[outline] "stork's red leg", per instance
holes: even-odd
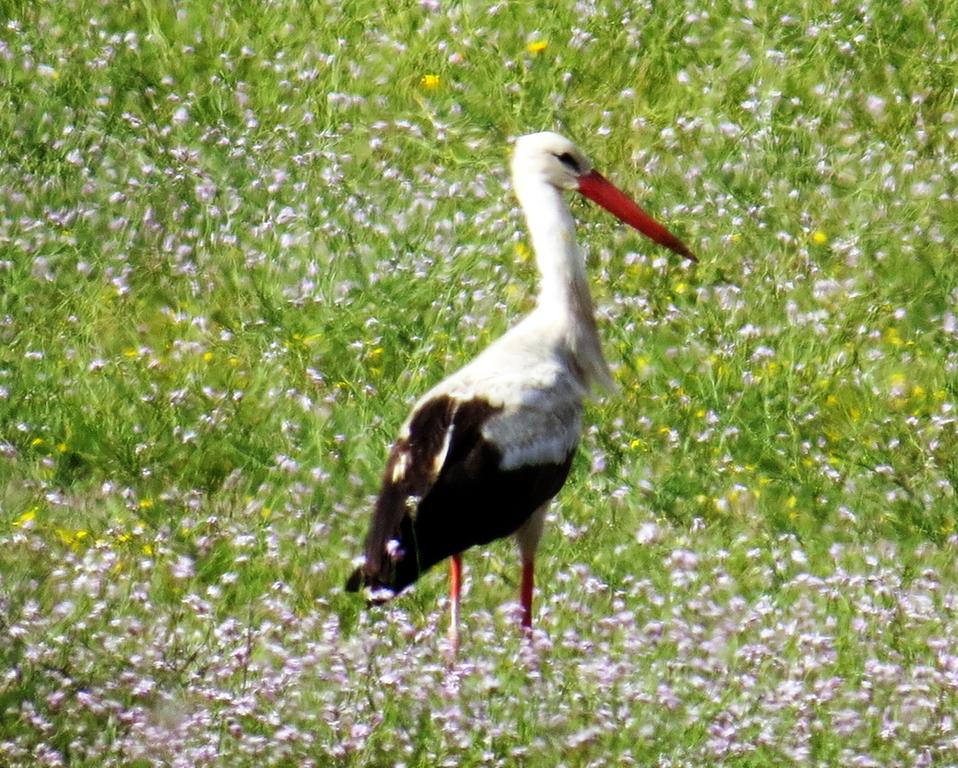
[[[526,635],[531,637],[532,621],[532,604],[534,588],[534,564],[537,547],[542,534],[544,520],[548,501],[535,511],[516,533],[522,565],[522,572],[520,592],[521,618],[521,625]]]
[[[532,558],[523,561],[522,568],[522,574],[520,594],[520,600],[522,612],[521,621],[522,626],[526,633],[531,633],[532,625],[532,602],[534,586],[534,560]]]
[[[451,612],[449,632],[449,640],[452,654],[454,655],[458,652],[459,642],[459,629],[460,599],[462,572],[462,553],[453,555],[450,559],[450,594]]]

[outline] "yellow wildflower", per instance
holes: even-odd
[[[817,245],[825,245],[828,241],[828,235],[824,231],[820,230],[816,230],[811,236],[812,241]]]
[[[36,517],[37,507],[32,507],[17,518],[12,524],[16,527],[32,527],[32,523]]]
[[[889,381],[893,390],[902,391],[904,390],[908,382],[907,377],[904,373],[896,372],[891,375]]]
[[[440,84],[440,76],[433,74],[425,74],[420,81],[420,85],[424,88],[432,90],[438,88]]]
[[[88,531],[81,529],[73,531],[63,528],[57,528],[56,531],[57,535],[64,544],[70,546],[74,549],[78,549],[80,541],[81,541],[88,536]]]
[[[548,41],[541,39],[529,42],[526,47],[528,52],[533,55],[537,55],[545,51],[548,46]]]
[[[892,325],[885,330],[884,337],[885,341],[892,346],[898,347],[903,345],[904,343],[897,328]]]

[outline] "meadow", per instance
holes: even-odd
[[[958,260],[958,5],[930,0],[643,2],[302,2],[2,0],[0,13],[0,764],[13,767],[196,766],[958,766]],[[417,395],[476,354],[534,304],[536,272],[508,176],[509,143],[519,134],[558,129],[700,256],[686,264],[581,199],[572,202],[617,392],[592,401],[571,478],[551,510],[539,558],[535,634],[528,644],[517,629],[518,559],[510,540],[466,554],[461,659],[446,662],[447,581],[442,567],[386,608],[369,610],[342,586],[360,547],[389,444]]]

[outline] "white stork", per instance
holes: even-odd
[[[579,441],[583,401],[592,386],[614,387],[597,331],[583,257],[576,244],[574,223],[562,192],[576,190],[658,243],[693,261],[691,250],[596,171],[582,152],[569,140],[550,131],[519,137],[511,163],[514,187],[530,231],[541,279],[536,308],[470,363],[435,386],[416,403],[390,453],[366,541],[363,560],[347,581],[346,590],[357,591],[363,586],[370,601],[377,604],[392,598],[434,565],[451,556],[451,647],[457,650],[462,551],[514,533],[523,563],[520,596],[522,627],[531,631],[534,561],[547,506],[565,482]]]

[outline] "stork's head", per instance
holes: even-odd
[[[515,190],[521,202],[526,209],[544,182],[559,190],[576,190],[654,241],[693,261],[696,257],[682,242],[594,169],[588,158],[568,139],[553,132],[541,132],[523,136],[517,139],[511,165]]]
[[[579,190],[579,179],[592,171],[592,164],[576,145],[568,139],[554,132],[541,132],[520,137],[516,142],[512,163],[512,174],[515,181],[537,178],[545,181],[558,189],[571,190]]]

